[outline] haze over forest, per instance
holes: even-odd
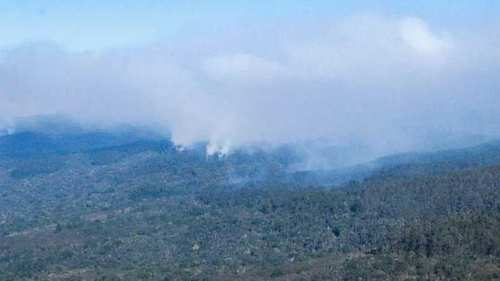
[[[355,1],[142,0],[74,1],[34,0],[0,1],[0,281],[425,281],[500,281],[500,1],[481,0]]]
[[[438,21],[430,11],[432,4],[426,3],[419,9],[404,8],[394,11],[389,8],[370,11],[359,4],[352,7],[348,4],[329,5],[320,1],[307,4],[294,2],[287,8],[272,0],[268,5],[234,4],[218,12],[227,16],[217,17],[219,4],[213,6],[180,4],[163,5],[155,1],[148,1],[135,13],[130,10],[135,4],[126,1],[117,7],[107,4],[99,9],[96,3],[68,4],[30,3],[16,5],[3,4],[6,28],[16,26],[13,16],[34,14],[33,22],[26,23],[26,38],[5,34],[7,45],[2,46],[0,60],[0,123],[3,128],[13,128],[21,117],[55,115],[72,119],[87,126],[110,127],[123,124],[150,127],[171,136],[175,143],[185,146],[201,141],[208,141],[211,152],[226,152],[242,146],[267,145],[320,140],[342,145],[354,143],[369,147],[375,155],[424,149],[446,136],[498,136],[500,132],[499,108],[500,104],[498,73],[500,69],[500,44],[496,4],[457,4],[455,9],[471,23],[457,23],[458,19],[445,12]],[[147,11],[164,10],[167,16],[176,11],[193,14],[184,20],[163,18],[154,24],[147,20]],[[98,23],[106,26],[99,14],[91,26],[92,19],[84,17],[98,10],[114,14],[109,20],[109,30],[99,31]],[[104,42],[138,37],[137,42],[116,44],[112,47],[98,45],[100,33]],[[147,26],[159,32],[157,37],[148,40],[139,38]],[[74,26],[64,27],[72,21],[63,12],[71,13],[80,8],[82,15],[75,15]],[[87,44],[76,45],[71,31],[81,33]],[[248,15],[236,20],[231,12],[237,13],[249,5]],[[116,17],[128,15],[130,20],[120,28]],[[257,15],[267,8],[281,16]],[[37,21],[44,27],[37,31],[32,27]],[[329,9],[331,13],[319,12],[320,8]],[[130,28],[136,22],[140,22],[136,30]]]

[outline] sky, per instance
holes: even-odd
[[[31,0],[9,1],[0,0],[0,127],[14,126],[17,119],[31,116],[62,115],[92,126],[112,126],[126,124],[152,127],[167,132],[177,144],[187,146],[195,142],[209,141],[209,152],[229,152],[236,147],[306,141],[319,139],[338,144],[362,144],[379,154],[422,149],[436,140],[457,136],[500,136],[500,83],[497,78],[500,68],[500,1],[383,1],[152,1],[63,1]]]
[[[106,1],[90,0],[74,1],[52,0],[0,0],[0,47],[7,47],[30,41],[52,41],[72,50],[98,50],[121,47],[138,46],[164,40],[172,40],[181,33],[219,30],[232,25],[251,25],[257,23],[284,23],[300,25],[304,22],[311,22],[334,18],[339,18],[361,13],[370,13],[388,16],[411,16],[424,18],[431,23],[446,26],[470,26],[493,25],[498,22],[499,2],[488,0],[436,0],[399,1],[395,0],[364,1],[286,0],[255,1],[233,0],[216,1],[171,0],[167,1],[151,0],[138,1],[126,0],[112,0]]]

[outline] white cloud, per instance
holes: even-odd
[[[442,36],[433,33],[428,26],[424,21],[418,18],[406,18],[400,21],[400,34],[403,41],[410,47],[415,51],[423,55],[442,55],[449,50],[452,45],[450,41]]]
[[[498,42],[485,37],[457,35],[449,29],[444,37],[419,18],[395,19],[379,17],[356,17],[341,22],[301,28],[302,35],[276,37],[275,32],[262,28],[258,43],[242,46],[220,34],[210,42],[188,43],[180,42],[143,49],[117,50],[101,53],[68,53],[53,47],[26,46],[4,52],[0,64],[0,124],[19,116],[49,114],[67,115],[80,121],[100,125],[111,125],[121,122],[152,126],[171,131],[174,142],[184,146],[199,141],[209,141],[211,151],[228,150],[242,145],[286,142],[322,138],[337,142],[351,142],[355,140],[373,145],[376,150],[403,150],[419,145],[413,135],[428,135],[421,132],[450,130],[486,134],[500,133],[500,117],[494,108],[500,107],[500,84],[496,78],[500,65]]]
[[[261,81],[268,81],[276,78],[285,75],[285,70],[279,63],[264,59],[255,55],[246,53],[235,53],[237,54],[222,55],[206,59],[203,65],[204,69],[211,78],[226,82],[235,79],[242,81],[248,81],[252,82]]]

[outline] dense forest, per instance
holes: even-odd
[[[268,151],[236,152],[227,156],[206,156],[203,144],[183,150],[163,139],[150,139],[131,134],[83,133],[68,135],[49,135],[38,132],[22,132],[0,137],[0,281],[32,280],[42,281],[55,280],[147,280],[156,281],[181,280],[500,280],[500,143],[492,142],[468,148],[434,152],[395,155],[352,166],[319,171],[296,171],[289,168],[300,158],[292,149],[286,147]]]

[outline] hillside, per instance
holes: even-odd
[[[0,137],[0,280],[308,280],[500,280],[500,144],[495,142],[464,149],[390,156],[365,164],[332,170],[294,172],[288,168],[298,160],[291,150],[240,152],[224,157],[206,155],[202,146],[180,151],[167,140],[123,137],[111,134],[75,134],[68,137],[26,133]]]

